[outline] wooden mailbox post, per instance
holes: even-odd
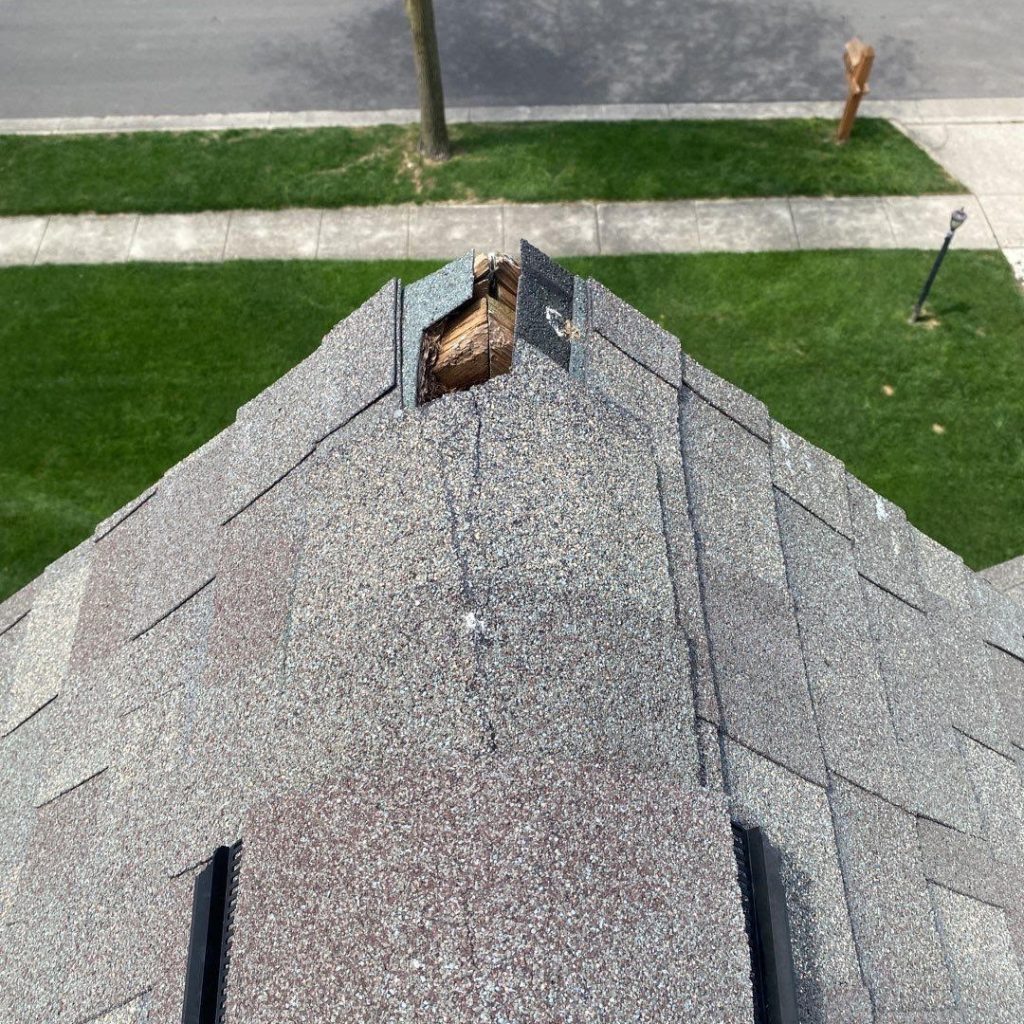
[[[875,55],[874,48],[864,43],[856,37],[845,44],[844,59],[845,70],[848,86],[848,94],[842,117],[837,130],[836,141],[841,144],[849,139],[861,100],[869,91],[868,81]]]

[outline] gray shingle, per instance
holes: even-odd
[[[1024,554],[981,570],[980,574],[999,591],[1006,593],[1024,586]]]
[[[684,393],[682,420],[683,442],[712,653],[727,731],[755,749],[813,779],[823,781],[824,769],[777,528],[767,445],[695,395]]]
[[[960,741],[969,775],[980,806],[983,834],[987,836],[994,856],[1008,863],[1024,863],[1024,785],[1017,762],[998,753],[965,736]]]
[[[0,637],[8,630],[25,616],[32,607],[32,603],[39,580],[37,579],[30,582],[0,603]]]
[[[615,768],[513,761],[456,768],[406,765],[382,774],[338,777],[334,789],[260,806],[247,832],[228,996],[228,1016],[255,1024],[272,1021],[368,1017],[401,1012],[409,1019],[439,1022],[477,1019],[549,1021],[578,1020],[684,1019],[699,1024],[746,1024],[751,1018],[749,968],[727,818],[718,802],[648,775]]]
[[[65,555],[47,569],[37,586],[31,612],[26,618],[27,628],[19,645],[18,658],[11,675],[0,733],[6,733],[24,721],[57,695],[66,671],[77,624],[81,600],[93,546],[91,542],[85,542]]]
[[[1003,903],[1007,889],[987,841],[958,831],[924,818],[918,818],[917,825],[925,876],[943,887],[989,903]]]
[[[112,722],[164,692],[199,680],[205,663],[206,635],[209,627],[213,591],[209,586],[187,601],[139,638],[128,643],[113,657],[104,663],[105,680],[101,687],[77,686],[68,699],[57,708],[49,759],[49,767],[38,794],[37,803],[44,803],[110,764],[122,741],[119,729],[112,727]]]
[[[878,671],[875,653],[850,542],[782,493],[778,495],[779,528],[798,620],[805,663],[826,762],[830,769],[901,806],[905,803],[903,774],[885,691]]]
[[[865,580],[863,590],[907,782],[908,797],[913,810],[966,832],[977,832],[980,823],[952,728],[951,709],[956,706],[957,680],[947,677],[935,656],[935,637],[924,614]]]
[[[798,1002],[801,1024],[829,1024],[834,1021],[871,1022],[871,1006],[860,973],[846,902],[826,790],[802,779],[731,741],[727,746],[728,773],[733,797],[733,816],[745,824],[757,824],[780,853],[798,989]]]
[[[403,405],[412,409],[416,404],[420,356],[423,331],[472,298],[474,279],[474,252],[470,251],[459,259],[451,262],[433,273],[405,286],[401,295],[402,312],[401,325],[401,388]]]
[[[852,536],[845,468],[842,462],[789,430],[776,421],[771,422],[771,448],[772,478],[775,486],[836,530],[848,537]]]
[[[1010,741],[1020,748],[1024,748],[1024,662],[1000,649],[988,646],[986,653],[989,661],[990,677],[996,697],[995,703],[998,708]],[[1003,750],[1004,754],[1013,752],[1008,750]]]
[[[973,595],[975,613],[983,639],[1020,658],[1024,658],[1024,608],[1007,595],[999,592],[985,579],[975,575]]]
[[[520,245],[519,259],[521,271],[517,294],[514,336],[516,341],[513,359],[526,347],[542,354],[564,369],[569,370],[574,337],[583,329],[578,325],[567,326],[575,314],[576,298],[575,294],[576,278],[523,238]]]
[[[936,906],[942,939],[950,961],[954,987],[966,1024],[1017,1024],[1024,1016],[1024,984],[1002,910],[939,887],[932,887],[932,895]]]
[[[220,511],[224,489],[231,487],[230,468],[232,460],[233,428],[229,428],[214,437],[184,461],[170,470],[161,481],[157,493],[147,504],[145,517],[145,546],[133,609],[132,636],[142,633],[212,579],[220,528]]]
[[[694,536],[688,506],[687,491],[680,447],[678,393],[599,335],[592,333],[578,348],[585,350],[584,380],[588,387],[598,390],[611,402],[637,419],[646,430],[657,463],[658,481],[678,620],[686,632],[698,685],[698,713],[714,721],[718,715],[700,592]]]
[[[991,669],[990,649],[982,642],[980,628],[974,620],[972,606],[974,586],[973,575],[960,558],[911,526],[916,542],[925,605],[931,627],[933,658],[944,678],[952,683],[947,689],[952,723],[968,735],[1009,755],[1013,754],[1008,726],[1016,711],[1012,708],[1003,708],[1000,703],[998,682]]]
[[[136,514],[124,520],[94,545],[90,568],[83,592],[76,632],[59,700],[52,706],[52,726],[47,738],[47,771],[36,792],[53,795],[95,774],[110,763],[109,751],[117,742],[117,730],[111,726],[120,710],[127,706],[126,688],[138,683],[126,669],[134,594],[145,549],[146,521],[152,510],[148,502]]]
[[[990,665],[992,649],[982,642],[977,633],[975,624],[965,615],[951,616],[933,612],[928,619],[932,662],[935,666],[940,690],[944,693],[953,725],[962,732],[1013,757],[1010,726],[1016,720],[1016,711],[1002,708],[1001,702],[1002,692]]]
[[[317,443],[396,385],[396,336],[397,281],[392,281],[328,333],[316,351],[276,383],[239,409],[234,431],[233,458],[229,468],[235,484],[227,488],[220,515],[222,520],[237,512],[307,457]]]
[[[474,392],[480,428],[473,475],[463,503],[455,486],[456,540],[465,563],[472,614],[482,619],[480,661],[484,679],[482,695],[499,747],[530,754],[615,758],[634,765],[664,764],[690,774],[696,768],[692,694],[686,632],[677,625],[656,454],[649,430],[567,376],[548,360],[539,360]]]
[[[910,532],[916,543],[917,561],[927,609],[929,613],[941,612],[959,616],[969,614],[971,610],[971,574],[960,557],[911,525]]]
[[[679,435],[679,393],[650,374],[634,360],[593,332],[586,341],[585,382],[643,423],[649,432],[650,443],[657,463],[658,487],[665,518],[665,531],[679,623],[686,632],[696,681],[697,714],[717,722],[718,711],[708,638],[703,615],[693,535]]]
[[[857,564],[860,573],[877,584],[917,607],[923,606],[917,563],[916,546],[903,510],[869,488],[851,475],[847,474],[848,490]]]
[[[344,767],[379,764],[406,748],[479,753],[487,747],[484,724],[475,705],[476,669],[472,607],[464,595],[463,573],[452,536],[452,488],[465,488],[471,475],[477,425],[470,393],[458,393],[395,418],[380,416],[337,439],[334,449],[308,470],[303,497],[308,506],[306,538],[295,590],[285,682],[286,701],[271,709],[275,742],[267,752],[286,781],[310,782],[325,779]],[[442,456],[463,475],[447,470]]]
[[[764,403],[715,374],[684,353],[682,367],[682,379],[689,388],[707,402],[746,428],[767,443],[771,443],[771,418]]]
[[[958,1009],[951,1008],[940,1011],[912,1012],[907,1013],[899,1012],[879,1012],[874,1016],[875,1024],[964,1024],[963,1018]]]
[[[97,541],[101,540],[117,527],[123,524],[126,519],[138,512],[140,508],[156,494],[158,484],[154,484],[103,520],[94,528],[93,539]]]
[[[70,987],[87,984],[86,977],[102,948],[88,945],[94,923],[103,919],[103,909],[98,903],[95,869],[99,857],[110,856],[115,839],[104,814],[103,776],[38,811],[7,925],[0,932],[0,1019],[14,1021],[52,1020],[69,1008],[71,1018],[86,1017],[71,995]],[[84,951],[76,961],[76,950]]]
[[[29,611],[25,611],[19,618],[14,619],[0,635],[0,708],[6,708],[10,691],[14,683],[16,671],[22,647],[29,630]]]
[[[620,299],[599,283],[590,278],[587,282],[592,328],[629,356],[671,385],[678,387],[682,380],[682,354],[679,340],[655,323]]]
[[[291,602],[304,531],[303,479],[298,475],[286,479],[226,525],[212,596],[213,608],[204,669],[198,686],[185,690],[181,712],[190,723],[181,741],[178,801],[183,810],[165,836],[164,869],[173,874],[196,862],[217,846],[239,838],[242,818],[251,803],[280,784],[275,774],[278,727],[288,722],[290,707],[283,684]],[[209,757],[211,749],[219,752],[216,758]]]
[[[913,817],[876,797],[846,783],[836,781],[831,792],[841,861],[850,902],[851,920],[866,977],[877,1011],[917,1012],[952,1008],[950,985],[932,918]]]
[[[54,707],[51,703],[9,735],[0,739],[0,832],[0,935],[14,901],[15,893],[35,819],[34,807],[36,794],[45,769],[45,760]]]
[[[165,936],[186,931],[191,907],[166,879],[154,872],[151,851],[160,840],[159,819],[147,819],[140,833],[124,815],[126,807],[111,799],[113,772],[106,772],[40,809],[18,897],[30,925],[15,933],[12,968],[18,979],[13,994],[19,1002],[27,996],[22,985],[38,988],[51,1018],[84,1021],[122,1004],[150,988],[165,950]],[[3,1019],[36,1019],[22,1009],[23,1017]]]

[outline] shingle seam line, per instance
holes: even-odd
[[[0,636],[4,635],[11,630],[26,618],[31,612],[32,608],[30,607],[16,617],[0,630]]]
[[[976,737],[957,725],[953,725],[952,728],[954,732],[989,751],[1001,757],[1017,767],[1017,763],[1014,758],[993,746],[989,743]]]
[[[220,526],[225,526],[247,510],[302,466],[316,451],[319,446],[330,437],[350,424],[358,417],[378,403],[396,389],[393,383],[389,388],[382,392],[340,423],[313,441],[310,448],[297,461],[261,490],[243,505],[220,522]]]
[[[731,773],[723,736],[728,726],[728,720],[722,695],[715,654],[716,646],[712,639],[707,606],[705,557],[705,549],[693,497],[693,480],[687,451],[685,426],[688,412],[685,406],[688,398],[681,387],[677,392],[676,439],[679,449],[685,492],[687,514],[694,542],[697,584],[704,638],[708,651],[715,702],[720,720],[716,723],[723,788],[727,796],[732,799]],[[703,752],[703,745],[698,742],[697,751],[700,772],[707,779],[708,774]],[[694,704],[695,728],[698,707]],[[696,677],[692,688],[696,690]]]
[[[627,350],[613,339],[609,337],[598,328],[594,327],[593,332],[628,358],[667,385],[675,391],[679,391],[679,386],[666,378],[661,372],[651,366],[646,362]]]
[[[93,1024],[109,1014],[128,1006],[151,992],[152,988],[146,988],[137,991],[121,1002],[106,1008],[96,1013],[84,1018],[79,1018],[76,1024]]]
[[[880,582],[873,577],[858,569],[857,574],[859,578],[875,586],[890,596],[923,615],[927,616],[929,612],[921,605],[916,603],[897,593],[890,587]],[[857,542],[854,538],[854,547],[856,550]]]
[[[41,712],[45,708],[58,698],[59,693],[55,693],[28,715],[3,734],[2,739],[6,739]]]
[[[987,638],[982,641],[989,646],[1006,654],[1018,661],[1024,662],[1024,657],[1014,651],[1009,649],[998,642]],[[1024,647],[1024,637],[1022,637],[1022,647]]]
[[[770,446],[770,441],[739,419],[727,409],[720,404],[708,397],[700,390],[688,381],[684,372],[681,385],[690,391],[708,405],[715,409],[742,429],[761,442]]]
[[[813,509],[791,493],[782,485],[773,480],[772,485],[773,489],[782,494],[833,532],[851,543],[855,543],[854,538],[838,528]]]
[[[935,823],[954,830],[961,834],[974,838],[983,838],[980,836],[950,825],[945,822],[926,815],[919,815],[914,811],[897,803],[885,796],[867,788],[864,784],[850,778],[840,772],[830,770],[829,774],[834,777],[857,789],[861,792],[880,801],[904,814],[915,818],[922,817]]]
[[[380,392],[356,411],[346,418],[343,422],[332,428],[315,441],[314,449],[330,437],[346,427],[359,417],[371,409],[396,390],[397,384],[393,382],[389,387]]]
[[[837,773],[829,773],[827,777],[828,781],[825,792],[833,838],[836,860],[843,891],[850,937],[852,941],[861,981],[871,1006],[873,1020],[879,1020],[879,1000],[874,981],[864,966],[863,939],[858,934],[858,929],[855,921],[853,892],[848,879],[849,869],[843,843],[840,839],[839,817],[835,808],[833,798],[834,790],[833,783]],[[869,792],[850,780],[843,780],[863,792]]]
[[[73,785],[35,806],[39,810],[51,804],[62,797],[78,789],[102,775],[107,771],[109,766],[105,766],[91,774]]]
[[[822,791],[827,791],[827,785],[797,769],[781,761],[776,757],[761,750],[754,746],[747,740],[712,722],[724,737],[738,746],[799,779],[804,782],[815,786]]]
[[[199,868],[208,863],[213,858],[209,857],[201,858],[201,859],[167,875],[168,880],[177,879]]]
[[[310,448],[292,465],[238,509],[227,516],[219,525],[222,527],[226,526],[252,506],[282,482],[306,462],[314,453],[319,442],[314,442]]]
[[[779,493],[776,488],[772,498],[773,520],[783,566],[783,570],[792,618],[797,631],[798,644],[806,691],[809,699],[813,721],[824,768],[829,771],[829,760],[824,737],[819,719],[818,704],[811,682],[811,676],[808,666],[805,645],[805,630],[799,612],[790,566],[790,560],[786,556],[786,544],[783,538],[783,532],[779,522]]]
[[[191,592],[167,611],[130,638],[130,641],[134,642],[168,618],[200,593],[214,581],[216,573],[207,579],[201,585]]]
[[[106,537],[149,502],[157,493],[159,487],[154,487],[149,494],[139,500],[122,516],[105,528],[102,533],[95,533],[93,537],[93,542],[97,543]]]
[[[936,904],[934,887],[926,881],[927,897],[933,925],[939,944],[942,961],[946,972],[954,1005],[964,1020],[969,1018],[968,1008],[964,1005],[957,975],[953,968],[946,931],[942,917]],[[923,854],[918,836],[918,847],[919,855]]]
[[[954,884],[936,878],[927,872],[923,873],[928,884],[948,891],[1001,911],[1007,910],[1005,905],[980,896],[975,892],[968,891],[966,887],[959,887]]]
[[[915,817],[919,821],[923,821],[957,833],[959,835],[970,838],[980,838],[974,833],[969,832],[958,826],[952,825],[924,812],[913,812]]]
[[[117,716],[120,720],[126,718],[148,707],[165,696],[178,690],[185,690],[185,682],[177,682],[158,690],[136,704],[123,711],[118,712]]]
[[[798,611],[798,605],[791,576],[790,561],[786,556],[787,546],[782,537],[783,532],[779,523],[779,489],[775,488],[773,499],[776,530],[778,534],[788,594],[796,627],[806,689],[809,696],[812,715],[826,772],[825,795],[834,836],[838,836],[838,820],[832,797],[832,779],[836,776],[856,785],[843,774],[831,768],[818,713],[818,704],[810,679],[810,673],[807,662],[805,630]],[[848,876],[848,867],[836,841],[836,854],[850,928],[861,983],[871,1004],[873,1014],[878,1015],[877,999],[864,962],[864,954],[860,943],[856,942],[853,920],[853,901]]]

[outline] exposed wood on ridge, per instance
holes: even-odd
[[[465,389],[511,370],[517,292],[520,268],[512,258],[503,254],[477,256],[474,266],[474,286],[472,299],[424,332],[421,354],[419,401],[423,403],[451,392]]]

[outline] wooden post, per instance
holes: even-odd
[[[850,137],[861,100],[869,91],[868,80],[872,68],[875,55],[874,48],[863,43],[860,39],[856,37],[845,44],[844,58],[845,72],[848,85],[848,94],[842,117],[837,130],[836,141],[840,144],[845,143]]]
[[[412,33],[418,92],[420,103],[420,149],[430,159],[442,161],[450,157],[450,145],[445,118],[443,90],[432,0],[405,0],[405,7]]]

